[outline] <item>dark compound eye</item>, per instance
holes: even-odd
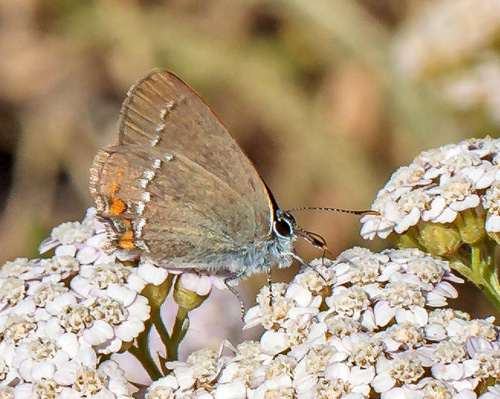
[[[295,220],[291,214],[278,210],[276,213],[276,218],[273,225],[273,229],[276,235],[280,236],[287,237],[293,234],[295,224]]]

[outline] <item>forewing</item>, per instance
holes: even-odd
[[[267,190],[256,170],[230,134],[204,101],[188,86],[170,71],[155,69],[131,88],[122,106],[119,138],[121,145],[134,144],[155,149],[160,153],[174,153],[183,158],[186,162],[196,166],[197,173],[212,183],[216,181],[226,185],[229,189],[216,192],[217,204],[227,209],[214,211],[230,219],[240,213],[239,208],[243,207],[247,211],[246,218],[250,218],[254,225],[253,231],[248,231],[248,238],[270,234],[271,206]],[[230,204],[225,197],[228,190],[238,194],[240,203]],[[201,188],[186,181],[185,190],[200,193]],[[232,222],[226,219],[217,221],[222,224]]]

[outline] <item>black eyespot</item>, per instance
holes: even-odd
[[[275,219],[273,225],[273,230],[275,234],[279,236],[288,237],[292,235],[294,230],[295,225],[295,221],[294,217],[290,214],[282,211],[278,209],[275,214]]]

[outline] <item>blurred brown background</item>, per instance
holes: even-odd
[[[497,136],[500,123],[500,1],[488,0],[362,0],[293,0],[271,1],[218,0],[14,0],[0,0],[0,241],[0,260],[35,256],[38,243],[60,222],[81,219],[92,202],[88,190],[88,169],[98,148],[115,140],[119,107],[130,85],[154,66],[166,67],[180,76],[202,95],[228,127],[269,184],[282,208],[305,205],[330,206],[358,209],[368,208],[374,197],[396,167],[409,162],[422,150],[474,136]],[[297,214],[298,221],[304,228],[324,235],[334,255],[358,243],[378,250],[386,243],[362,243],[357,216],[311,212]],[[321,255],[306,244],[297,249],[305,259]],[[488,315],[488,308],[466,309]]]

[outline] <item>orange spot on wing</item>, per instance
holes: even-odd
[[[124,212],[127,208],[127,206],[125,202],[120,199],[116,197],[113,197],[108,200],[108,211],[110,215],[119,215]]]
[[[136,248],[133,241],[134,241],[134,234],[132,230],[129,230],[124,233],[120,236],[119,245],[120,248],[127,249],[132,249]]]

